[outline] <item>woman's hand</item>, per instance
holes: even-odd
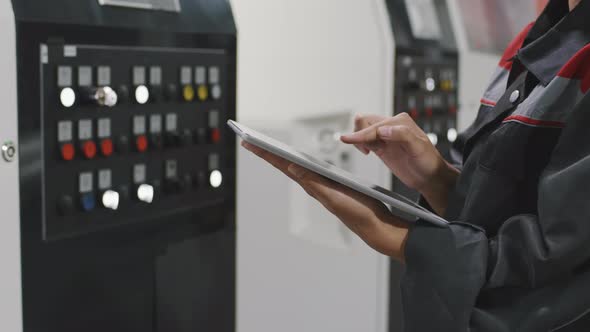
[[[385,255],[392,257],[400,261],[404,261],[404,246],[408,231],[407,225],[395,218],[382,203],[296,165],[284,159],[243,141],[244,147],[268,162],[298,183],[308,194],[316,199],[328,210],[337,217],[350,229],[362,239],[371,247]]]
[[[447,163],[430,141],[426,134],[421,130],[406,112],[393,117],[386,117],[373,115],[363,116],[357,116],[355,120],[355,133],[342,136],[341,139],[344,143],[353,144],[362,152],[366,154],[372,151],[381,159],[397,178],[409,187],[418,191],[423,195],[438,214],[442,215],[446,209],[449,191],[454,185],[460,172]]]

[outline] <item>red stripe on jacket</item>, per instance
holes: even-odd
[[[590,89],[590,43],[577,52],[562,68],[557,75],[558,76],[571,79],[576,79],[580,80],[580,87],[582,92],[585,93]]]
[[[506,49],[499,63],[499,66],[505,69],[510,70],[512,66],[513,62],[513,58],[517,53],[524,43],[525,39],[532,28],[535,22],[532,22],[523,29],[511,42]]]
[[[515,121],[535,126],[548,127],[558,128],[562,128],[566,125],[562,122],[556,121],[548,121],[535,119],[524,116],[518,115],[513,115],[504,119],[503,122]]]

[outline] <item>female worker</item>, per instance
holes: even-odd
[[[537,21],[525,28],[508,47],[484,97],[475,123],[461,135],[454,148],[457,167],[445,162],[426,136],[406,113],[390,118],[371,116],[357,117],[355,133],[341,137],[343,142],[354,145],[366,154],[373,151],[402,182],[420,192],[431,210],[453,222],[446,227],[437,227],[421,221],[409,224],[397,219],[380,203],[248,144],[243,145],[272,164],[294,180],[375,250],[406,263],[406,271],[401,283],[406,331],[589,331],[590,301],[590,95],[584,96],[590,86],[590,7],[590,0],[551,0]]]

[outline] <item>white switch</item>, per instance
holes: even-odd
[[[112,190],[108,190],[103,193],[102,198],[102,203],[105,208],[113,210],[117,210],[118,209],[120,197],[118,192]]]
[[[136,87],[135,92],[135,99],[138,104],[145,104],[149,100],[149,96],[150,96],[148,88],[144,85],[140,85]]]
[[[143,184],[138,187],[137,192],[137,197],[139,200],[149,204],[153,202],[154,194],[154,190],[153,186],[147,184]]]
[[[74,105],[76,100],[76,95],[73,89],[68,87],[61,90],[59,98],[61,103],[64,107],[68,108]]]
[[[215,170],[210,173],[210,183],[211,187],[215,188],[219,188],[221,186],[223,179],[222,173],[219,170]]]

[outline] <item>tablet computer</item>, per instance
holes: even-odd
[[[331,164],[320,159],[298,150],[286,144],[258,132],[232,120],[228,120],[228,125],[237,135],[247,142],[290,161],[307,169],[389,205],[392,209],[392,213],[400,216],[409,215],[416,217],[440,226],[446,225],[448,222],[444,219],[422,207],[414,202],[404,197],[379,186],[367,183],[350,173],[338,168]]]

